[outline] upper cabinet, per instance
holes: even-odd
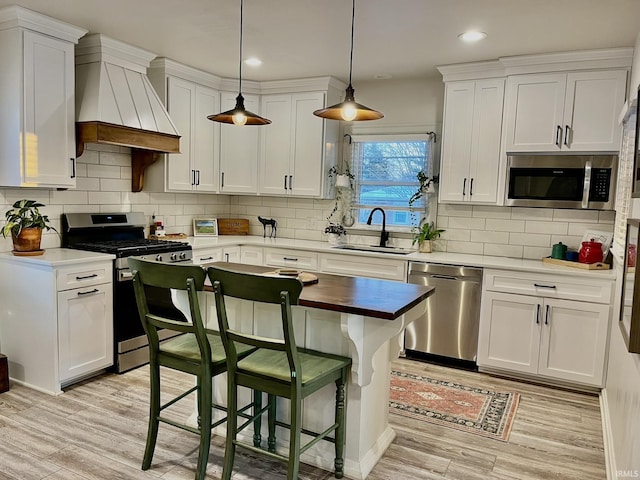
[[[75,149],[75,109],[74,44],[88,31],[16,6],[0,9],[0,67],[3,73],[0,88],[0,185],[16,187],[55,187],[64,188],[75,187],[76,160]]]
[[[505,78],[490,78],[479,80],[452,82],[446,83],[443,129],[443,140],[440,178],[439,201],[446,202],[496,203],[498,197],[498,175],[500,163],[500,140]]]
[[[180,135],[180,153],[165,156],[164,162],[157,162],[148,169],[146,183],[153,188],[171,192],[192,192],[215,193],[219,191],[219,165],[220,125],[209,120],[207,116],[220,111],[220,92],[210,86],[216,84],[218,78],[164,58],[160,58],[151,62],[148,74],[150,80],[166,107]]]
[[[233,124],[220,124],[220,192],[231,194],[256,194],[258,190],[258,171],[259,137],[261,130],[271,128],[272,125],[260,126],[237,126]],[[260,96],[243,93],[245,108],[249,111],[260,114]],[[236,103],[237,93],[227,92],[221,92],[221,112],[233,109]]]
[[[553,152],[570,151],[579,152],[602,151],[617,151],[620,147],[621,127],[618,121],[618,116],[625,99],[627,70],[617,69],[563,73],[516,75],[507,78],[505,113],[505,149],[507,153],[516,152]]]
[[[305,196],[314,197],[320,196],[322,189],[324,146],[324,120],[313,115],[313,111],[324,107],[326,93],[322,92],[273,95],[263,95],[261,113],[274,122],[262,131],[260,158],[260,175],[259,192],[264,194]]]

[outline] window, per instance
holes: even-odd
[[[422,217],[428,217],[430,195],[424,196],[412,206],[416,213],[412,216],[408,204],[409,199],[419,186],[417,177],[418,172],[423,171],[430,177],[432,176],[432,144],[430,135],[403,135],[399,136],[381,135],[372,136],[352,136],[352,170],[355,176],[355,192],[354,207],[357,211],[356,220],[358,224],[365,224],[373,207],[382,207],[386,212],[386,226],[406,228],[418,223]],[[371,224],[382,224],[382,215],[375,214]]]

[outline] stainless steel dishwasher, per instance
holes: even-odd
[[[476,362],[480,308],[482,275],[482,268],[426,263],[410,262],[408,282],[416,284],[435,287],[435,292],[427,301],[427,311],[425,315],[411,323],[405,330],[405,349],[407,356],[424,357],[423,353],[469,363]]]

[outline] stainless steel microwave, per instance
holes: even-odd
[[[507,179],[505,205],[512,206],[613,210],[615,198],[615,184],[617,176],[617,155],[514,155],[507,158]]]

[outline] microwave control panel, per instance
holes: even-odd
[[[611,168],[591,168],[591,177],[589,197],[589,202],[609,202],[609,191],[611,176]]]

